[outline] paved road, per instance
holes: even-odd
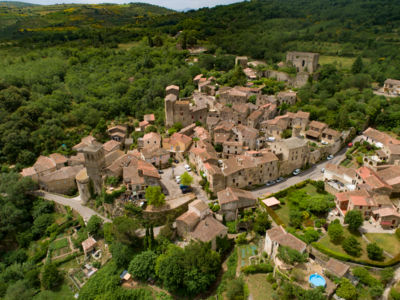
[[[398,267],[395,271],[394,277],[390,283],[387,286],[384,291],[383,296],[382,294],[382,299],[387,300],[390,292],[390,290],[393,286],[394,285],[400,280],[400,267]]]
[[[322,180],[323,176],[321,169],[325,167],[327,163],[338,164],[345,159],[345,153],[347,150],[347,146],[338,152],[332,160],[328,161],[326,160],[319,163],[304,171],[298,175],[287,178],[286,180],[282,182],[269,187],[264,187],[252,191],[255,197],[260,197],[267,194],[274,193],[278,192],[291,186],[301,182],[307,179],[318,180]]]
[[[47,200],[55,202],[65,206],[69,206],[70,207],[81,215],[85,222],[89,220],[91,216],[96,215],[103,219],[105,223],[106,222],[113,222],[109,219],[104,217],[95,211],[90,208],[81,204],[80,196],[74,198],[70,198],[55,194],[43,191],[36,191],[35,194]]]

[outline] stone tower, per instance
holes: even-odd
[[[300,137],[300,133],[302,129],[301,125],[297,124],[293,126],[292,129],[292,137]]]
[[[87,203],[91,196],[90,193],[90,181],[86,168],[83,168],[76,176],[76,180],[79,193],[82,203],[85,204]]]
[[[169,127],[173,126],[174,122],[174,108],[175,104],[179,97],[179,87],[174,85],[173,85],[166,87],[165,107],[165,124],[168,128]]]
[[[105,156],[103,146],[100,142],[95,141],[83,149],[84,156],[85,160],[85,165],[89,179],[92,181],[95,194],[100,194],[102,190],[102,170],[105,164]]]

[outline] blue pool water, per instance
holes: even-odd
[[[325,287],[326,285],[326,280],[320,275],[316,273],[311,275],[310,274],[309,280],[310,284],[314,287],[321,287],[319,286]]]

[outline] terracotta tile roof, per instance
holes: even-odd
[[[261,117],[263,113],[263,111],[261,110],[257,110],[253,112],[249,115],[248,119],[251,120],[255,120]]]
[[[310,113],[308,112],[299,111],[297,112],[296,112],[295,116],[296,118],[309,119]]]
[[[400,80],[390,79],[386,79],[384,83],[385,84],[400,85]]]
[[[358,190],[346,192],[337,193],[335,196],[338,201],[341,202],[352,201],[353,205],[360,206],[376,206],[376,204],[374,200],[373,200],[367,190],[361,189],[362,190]]]
[[[370,127],[371,128],[369,128],[363,132],[363,135],[369,138],[386,146],[390,145],[391,144],[400,144],[400,140],[398,140],[383,132],[377,130]]]
[[[315,138],[319,138],[319,137],[321,133],[317,131],[311,130],[307,130],[306,133],[307,136],[310,136]]]
[[[194,212],[190,211],[186,211],[185,213],[179,216],[176,220],[177,221],[181,221],[183,222],[191,228],[192,228],[197,225],[200,220],[200,217]]]
[[[357,173],[365,182],[365,183],[373,189],[381,188],[385,187],[389,189],[392,189],[392,187],[379,178],[377,174],[371,169],[365,166],[363,166],[358,169],[357,168]]]
[[[338,277],[342,277],[346,274],[350,267],[347,265],[335,259],[331,258],[330,258],[328,262],[326,263],[325,267],[329,272]]]
[[[274,197],[269,197],[271,198],[268,198],[261,201],[268,207],[271,207],[277,205],[281,204],[280,203],[280,201]]]
[[[41,181],[49,183],[49,182],[53,182],[63,180],[67,180],[69,179],[74,180],[76,176],[81,170],[83,167],[82,165],[79,165],[75,166],[70,166],[64,167],[49,174],[44,176],[42,176]]]
[[[204,166],[208,173],[211,175],[221,174],[222,176],[222,172],[221,169],[217,166],[213,164],[209,163],[204,163]]]
[[[33,167],[30,167],[22,169],[21,173],[20,174],[24,177],[29,176],[33,176],[37,174],[35,169]]]
[[[249,191],[244,190],[231,187],[229,187],[224,190],[218,192],[217,195],[220,205],[233,202],[237,202],[240,201],[240,198],[252,199],[255,201],[256,199],[253,194]]]
[[[143,121],[139,122],[139,127],[145,127],[150,124],[148,121]]]
[[[226,227],[218,221],[211,216],[207,216],[207,217],[199,222],[192,234],[192,237],[203,242],[209,242],[213,240],[218,236],[222,234],[227,233],[227,227]]]
[[[67,159],[64,155],[58,153],[54,153],[49,155],[50,158],[53,159],[56,164],[63,164],[67,163],[68,160]]]
[[[189,204],[189,211],[191,207],[193,207],[195,208],[201,213],[205,211],[209,210],[209,208],[208,206],[203,200],[199,199],[194,201]]]
[[[382,170],[377,171],[377,176],[387,183],[387,184],[391,185],[391,186],[400,184],[400,166],[393,165],[389,167]]]
[[[138,160],[137,163],[137,167],[138,169],[143,171],[143,175],[146,176],[155,178],[159,179],[161,178],[159,173],[158,172],[158,171],[152,164],[142,160]]]
[[[288,149],[294,149],[302,147],[307,146],[308,143],[307,140],[297,137],[292,137],[290,138],[281,140],[276,143],[278,143],[283,147],[287,148]]]
[[[171,86],[167,86],[166,89],[167,92],[171,90],[178,90],[179,92],[179,86],[175,85],[169,85]]]
[[[96,140],[93,136],[87,136],[83,138],[82,138],[80,143],[79,143],[71,148],[76,151],[80,151]]]
[[[156,157],[158,157],[166,155],[170,155],[170,152],[165,149],[161,148],[153,148],[149,149],[145,148],[141,150],[141,153],[145,159],[150,159]]]
[[[279,245],[284,246],[291,248],[300,252],[303,252],[306,248],[307,244],[297,238],[291,234],[286,232],[281,225],[280,227],[275,227],[271,229],[266,232],[266,236],[267,234],[271,240],[277,242]]]
[[[380,217],[384,217],[393,216],[399,218],[400,218],[400,214],[392,207],[386,207],[378,209],[377,209],[373,211],[373,213],[379,215]]]
[[[142,139],[143,139],[143,141],[150,139],[154,139],[153,138],[161,140],[161,135],[158,133],[154,132],[150,132],[150,133],[145,134]]]
[[[120,132],[126,134],[127,132],[127,127],[124,125],[118,125],[108,128],[108,130],[109,134],[117,132]]]
[[[146,182],[145,181],[144,177],[139,175],[138,168],[135,166],[127,166],[129,167],[124,167],[122,168],[123,172],[123,179],[125,183],[130,183],[134,185],[142,185]]]
[[[105,155],[105,166],[107,167],[112,165],[118,161],[118,159],[124,156],[124,152],[118,149],[119,150],[115,150]]]
[[[40,155],[37,160],[33,166],[35,170],[39,173],[46,171],[47,171],[56,167],[56,164],[54,160],[48,157],[44,156]]]
[[[316,121],[312,121],[309,125],[310,129],[312,127],[317,129],[321,131],[327,127],[328,127],[328,125],[324,123]]]
[[[200,126],[198,126],[194,128],[194,136],[201,140],[210,140],[211,138],[210,133],[204,128]]]
[[[86,252],[91,250],[97,245],[97,241],[94,238],[90,236],[90,237],[82,242],[82,247],[85,253]]]
[[[327,129],[324,129],[323,133],[327,135],[330,135],[334,137],[340,137],[341,135],[341,133],[335,130],[329,128],[325,128]]]
[[[203,74],[199,74],[195,76],[193,80],[196,81],[200,80],[203,76]]]
[[[121,143],[114,140],[110,140],[103,144],[103,149],[107,152],[109,152],[120,149]]]

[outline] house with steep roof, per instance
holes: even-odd
[[[248,94],[236,88],[231,88],[227,90],[223,90],[219,92],[219,97],[218,101],[222,104],[226,105],[227,104],[231,105],[236,104],[242,104],[246,103],[248,98]]]
[[[293,91],[282,91],[277,94],[277,98],[279,105],[285,104],[288,105],[294,105],[297,101],[297,93]]]
[[[143,148],[140,153],[141,155],[141,159],[153,165],[158,168],[164,168],[168,166],[169,164],[169,160],[171,156],[171,153],[165,149],[161,148],[149,148],[151,149]]]
[[[329,128],[325,128],[322,133],[321,137],[321,141],[330,144],[332,144],[337,142],[340,141],[341,137],[341,133],[335,130]]]
[[[228,228],[214,218],[213,216],[209,215],[199,222],[191,234],[192,239],[203,242],[207,243],[211,243],[211,248],[216,251],[217,245],[217,238],[224,238],[227,234]]]
[[[316,121],[312,121],[309,125],[309,129],[306,132],[306,136],[307,138],[319,141],[322,135],[323,131],[327,128],[328,128],[328,125],[324,123]]]
[[[362,139],[361,141],[365,141],[381,149],[386,153],[388,162],[391,164],[400,159],[400,140],[393,137],[386,133],[377,130],[370,127],[363,132]]]
[[[278,226],[270,229],[266,231],[264,251],[269,255],[267,256],[274,258],[278,252],[279,247],[282,246],[288,247],[302,253],[306,251],[307,244],[302,241],[291,234],[286,232],[282,226]]]
[[[115,125],[117,126],[110,127],[107,131],[109,135],[111,138],[112,139],[118,142],[124,143],[125,139],[127,135],[127,127],[124,125]]]
[[[257,202],[256,197],[249,191],[244,190],[231,187],[227,187],[227,188],[223,190],[218,192],[217,195],[221,213],[225,216],[225,221],[232,221],[236,219],[239,211],[242,209],[250,207],[255,207]]]
[[[115,140],[110,140],[103,144],[104,153],[107,155],[108,154],[116,150],[119,150],[121,147],[121,142],[119,142]]]
[[[141,149],[145,149],[149,150],[154,149],[161,148],[161,136],[159,133],[153,132],[152,132],[145,134],[143,137],[138,139],[138,148]]]
[[[168,151],[172,154],[179,158],[183,159],[183,154],[187,152],[189,149],[192,143],[192,138],[189,137],[185,135],[178,133],[174,133],[172,136],[163,140],[163,148]]]
[[[345,277],[348,275],[350,267],[350,266],[339,261],[335,259],[332,258],[331,257],[325,265],[325,271],[329,272],[331,274],[340,278]]]
[[[372,211],[378,207],[372,196],[366,190],[362,189],[363,190],[358,190],[338,193],[335,195],[335,199],[336,205],[341,215],[345,216],[348,211],[353,210],[359,210],[366,219],[372,216]]]
[[[330,164],[332,163],[327,163],[325,167],[324,175],[324,180],[329,186],[332,190],[331,191],[335,193],[340,192],[352,191],[356,189],[356,170],[351,168],[347,168],[340,165]]]
[[[151,124],[153,124],[155,121],[155,115],[153,114],[145,114],[143,118],[144,118],[144,121],[146,121]]]
[[[368,167],[364,166],[363,166],[356,170],[356,180],[358,188],[363,188],[369,191],[377,194],[390,195],[392,194],[393,188],[384,181],[377,175],[375,171],[374,171]]]
[[[44,175],[39,178],[39,184],[40,188],[49,192],[57,193],[62,194],[71,194],[76,188],[75,176],[80,172],[80,170],[84,168],[81,164],[76,166],[68,166],[64,167],[46,175]]]
[[[398,227],[400,222],[400,215],[398,211],[398,210],[393,207],[386,207],[382,208],[376,209],[373,211],[373,215],[376,220],[383,228],[388,229],[393,229]]]

